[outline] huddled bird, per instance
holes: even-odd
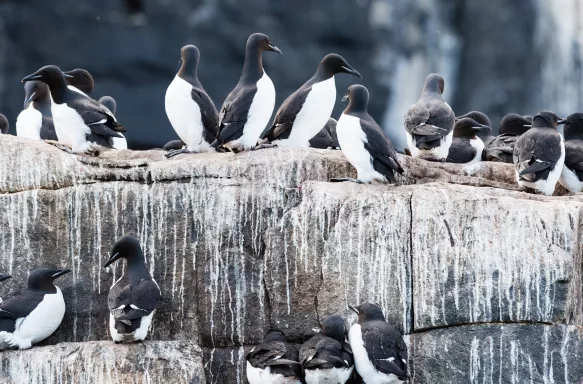
[[[499,130],[499,135],[494,138],[488,143],[484,149],[483,159],[486,161],[503,162],[513,164],[513,159],[514,147],[517,140],[520,136],[531,128],[533,117],[527,115],[523,116],[513,113],[504,116],[500,123]]]
[[[456,121],[454,126],[452,143],[450,147],[447,159],[447,162],[465,164],[467,165],[476,163],[481,161],[482,157],[482,153],[485,146],[483,140],[477,135],[481,132],[490,131],[491,127],[480,123],[469,117],[465,117]]]
[[[565,152],[565,157],[564,164],[559,182],[563,186],[572,193],[578,193],[583,191],[583,113],[574,113],[567,117],[564,128]]]

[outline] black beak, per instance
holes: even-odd
[[[24,82],[22,83],[29,81],[38,80],[42,78],[42,76],[35,73],[27,76],[23,78],[21,82]]]
[[[342,68],[346,74],[347,73],[350,74],[359,78],[362,79],[362,77],[360,73],[348,65],[344,66],[342,66]]]
[[[6,274],[0,274],[0,282],[11,278],[11,276]]]
[[[25,98],[24,105],[23,109],[27,109],[27,108],[32,100],[36,93],[37,92],[33,92],[28,98]]]
[[[282,54],[282,51],[278,48],[272,44],[269,44],[269,46],[270,50],[278,53]]]
[[[116,261],[121,257],[119,252],[111,256],[110,257],[107,261],[104,266],[104,268],[106,268]]]
[[[347,94],[340,100],[343,102],[347,101],[349,97],[349,95]]]
[[[479,125],[481,126],[477,126],[471,127],[474,129],[478,131],[482,131],[491,130],[491,127],[490,127],[486,125]]]
[[[53,280],[57,279],[59,277],[71,272],[72,271],[68,269],[64,269],[62,270],[55,270],[52,276]]]
[[[558,125],[562,125],[567,123],[568,122],[567,119],[560,119],[557,123]]]
[[[359,307],[360,306],[353,306],[349,305],[349,308],[357,314],[360,314]]]
[[[70,74],[68,73],[70,72],[63,72],[63,76],[69,78],[74,78],[74,76]]]

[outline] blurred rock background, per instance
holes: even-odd
[[[370,112],[390,134],[398,146],[403,147],[402,119],[407,108],[416,100],[426,75],[437,71],[446,77],[446,98],[458,115],[476,108],[492,116],[496,132],[499,119],[506,113],[534,114],[541,109],[551,109],[562,115],[583,110],[583,4],[579,0],[201,0],[3,0],[0,4],[0,111],[9,118],[13,131],[16,117],[22,107],[24,95],[20,78],[46,64],[56,64],[64,69],[87,68],[96,80],[95,98],[109,94],[118,101],[118,118],[128,129],[127,137],[131,148],[140,149],[159,146],[176,137],[164,113],[164,92],[177,71],[180,48],[188,43],[197,45],[203,53],[198,76],[218,107],[238,80],[244,56],[245,41],[251,32],[267,33],[285,55],[265,54],[265,66],[277,89],[277,105],[312,75],[321,57],[330,52],[340,53],[365,77],[361,82],[371,90]],[[339,97],[355,78],[343,75],[336,77]],[[333,117],[338,117],[344,107],[339,99]]]

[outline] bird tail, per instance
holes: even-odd
[[[217,148],[221,146],[223,144],[218,140],[220,139],[217,139],[215,140],[209,145],[213,148]]]
[[[536,160],[532,161],[527,161],[516,164],[516,169],[519,174],[520,180],[528,181],[532,181],[535,177],[537,172],[540,172],[550,168],[551,163],[544,161]]]

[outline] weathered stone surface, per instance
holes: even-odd
[[[61,343],[53,346],[37,347],[31,350],[2,352],[0,362],[0,383],[5,384],[27,383],[32,384],[74,383],[79,384],[133,384],[144,383],[201,384],[206,383],[201,349],[191,342],[178,341],[155,342],[151,341],[138,344],[126,345],[116,345],[112,342]]]

